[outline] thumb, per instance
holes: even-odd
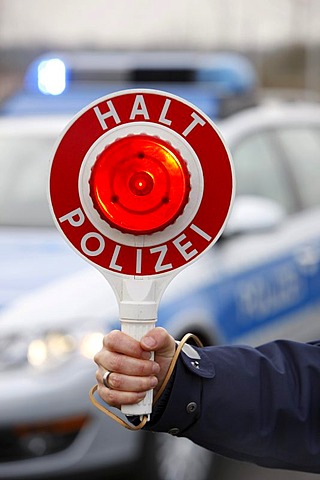
[[[155,360],[160,367],[160,371],[157,375],[158,379],[158,384],[154,390],[156,396],[161,387],[165,378],[172,361],[175,352],[176,346],[174,338],[163,328],[158,327],[149,331],[141,340],[140,344],[142,349],[148,351],[155,351]]]
[[[157,327],[149,331],[141,340],[140,345],[141,343],[141,348],[147,351],[155,351],[159,354],[165,356],[172,356],[175,351],[175,340],[165,329],[161,327]]]

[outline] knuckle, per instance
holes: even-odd
[[[122,377],[114,373],[111,373],[109,376],[109,382],[108,382],[111,387],[118,390],[122,390],[121,389],[123,383],[121,378]]]
[[[107,403],[112,406],[116,405],[116,393],[111,390],[107,390],[106,396],[107,400]]]
[[[109,361],[108,360],[109,370],[112,372],[120,372],[122,368],[123,363],[122,358],[120,355],[114,354],[112,356],[111,354]]]
[[[151,371],[152,367],[152,363],[150,362],[139,362],[138,366],[137,367],[137,373],[139,376],[143,376],[148,375]]]
[[[116,407],[118,404],[116,396],[116,393],[109,389],[106,395],[106,400],[105,400],[107,404],[113,407]]]
[[[101,361],[101,351],[97,352],[94,356],[94,362],[98,365],[100,365]]]
[[[119,331],[115,330],[110,331],[107,336],[106,334],[103,339],[103,344],[106,349],[112,350],[114,346],[117,342],[119,338]]]
[[[108,405],[113,406],[117,406],[117,403],[116,392],[113,391],[104,387],[99,387],[98,392],[103,401],[105,401]]]

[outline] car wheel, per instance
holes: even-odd
[[[150,478],[157,480],[207,480],[211,478],[217,465],[217,457],[211,452],[197,445],[185,438],[180,438],[164,433],[155,433],[146,435],[147,446],[145,460],[146,460],[143,478],[150,480]]]

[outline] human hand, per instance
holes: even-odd
[[[114,330],[104,337],[103,344],[103,348],[95,356],[94,360],[98,366],[96,376],[98,383],[98,392],[101,398],[110,406],[120,408],[121,405],[130,405],[140,402],[145,396],[147,391],[153,388],[156,394],[163,382],[175,352],[175,342],[165,329],[159,327],[153,329],[139,341],[136,340],[120,331]],[[108,375],[108,389],[103,382],[103,376],[106,371],[112,372]],[[155,352],[155,360],[150,360],[150,352]]]

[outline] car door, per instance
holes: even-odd
[[[219,280],[208,286],[206,294],[211,304],[211,310],[220,341],[229,343],[243,341],[254,344],[280,337],[307,340],[320,335],[320,322],[318,321],[320,312],[320,232],[319,201],[320,151],[319,138],[307,128],[299,126],[293,130],[279,125],[276,130],[271,128],[248,135],[233,147],[233,154],[237,183],[237,198],[251,198],[253,202],[259,198],[266,198],[282,207],[284,214],[283,221],[264,230],[255,229],[253,224],[248,231],[239,232],[219,243],[212,255],[219,256]],[[308,143],[307,149],[302,146]]]

